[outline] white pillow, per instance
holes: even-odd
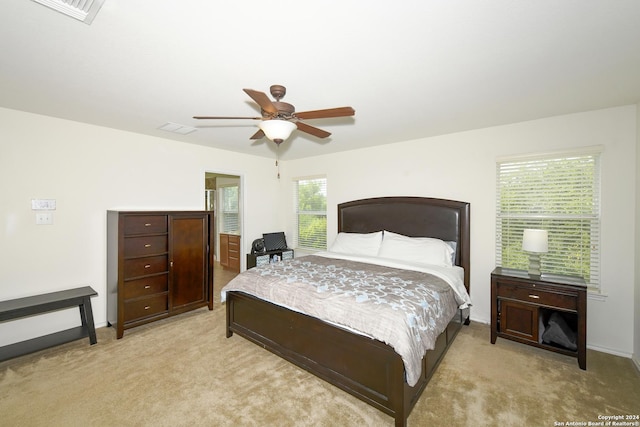
[[[452,266],[452,256],[454,252],[450,245],[440,239],[421,237],[414,238],[386,231],[384,232],[382,243],[378,252],[378,257],[388,258],[423,264],[428,264],[442,266]]]
[[[368,233],[351,233],[339,232],[336,238],[330,249],[331,252],[337,252],[355,255],[377,256],[382,239],[382,231],[378,232]]]

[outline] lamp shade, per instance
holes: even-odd
[[[297,128],[296,124],[289,121],[277,119],[272,119],[260,122],[259,127],[265,134],[268,138],[278,144],[282,143],[285,140],[290,136],[293,130]]]
[[[523,233],[523,237],[522,250],[524,251],[538,253],[546,253],[548,250],[548,234],[547,230],[531,229],[525,229]]]

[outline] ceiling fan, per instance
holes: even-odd
[[[329,137],[331,133],[305,123],[300,120],[354,116],[355,110],[351,107],[342,107],[302,112],[295,112],[295,107],[291,104],[280,101],[286,95],[286,88],[281,85],[271,85],[270,92],[275,101],[271,101],[265,93],[251,89],[242,89],[261,107],[261,117],[205,116],[194,116],[193,119],[243,119],[260,120],[259,129],[250,139],[255,140],[260,139],[265,136],[277,144],[278,146],[288,138],[294,129],[322,138]]]

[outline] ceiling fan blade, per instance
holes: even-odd
[[[264,137],[265,135],[261,128],[255,134],[250,137],[250,140],[258,140]]]
[[[276,114],[279,112],[275,106],[265,93],[258,91],[250,89],[242,89],[248,95],[260,106],[262,110],[270,114]]]
[[[331,135],[331,133],[323,130],[298,121],[296,125],[299,130],[310,134],[320,138],[325,138]]]
[[[310,111],[295,113],[295,116],[300,119],[307,119],[328,118],[339,117],[352,116],[355,114],[355,110],[351,107],[340,107],[336,108]]]
[[[262,117],[246,117],[226,116],[193,116],[194,119],[243,119],[258,120],[262,120]]]

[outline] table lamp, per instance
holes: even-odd
[[[523,240],[522,247],[523,251],[527,252],[529,256],[529,267],[528,274],[538,276],[541,274],[540,269],[540,254],[548,252],[548,233],[546,230],[534,229],[525,229],[523,233]]]

